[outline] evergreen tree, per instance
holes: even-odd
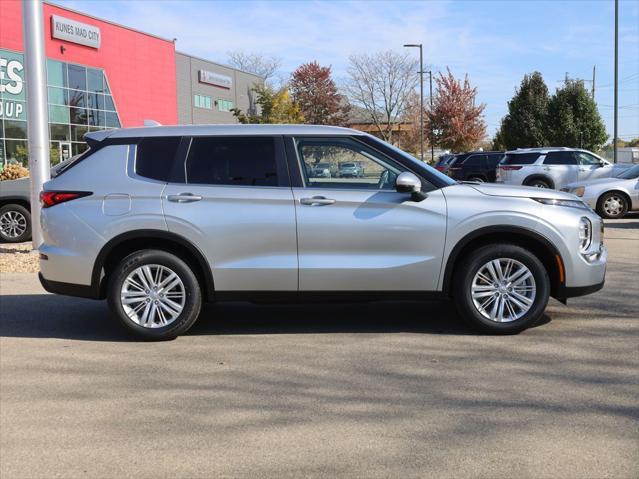
[[[548,145],[547,130],[547,115],[549,99],[548,89],[541,74],[537,71],[529,75],[525,75],[513,98],[508,103],[508,113],[502,120],[501,127],[494,143],[502,145],[507,149],[530,147],[540,147]]]
[[[568,80],[563,87],[559,88],[548,104],[548,143],[554,146],[579,147],[593,151],[597,151],[606,141],[608,136],[603,122],[594,101],[585,87],[583,81],[577,80]]]

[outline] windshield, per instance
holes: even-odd
[[[624,171],[620,174],[616,177],[618,178],[623,179],[634,179],[639,178],[639,165],[636,165]]]

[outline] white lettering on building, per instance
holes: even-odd
[[[8,60],[0,57],[0,92],[6,92],[15,95],[17,95],[21,93],[23,89],[23,84],[22,79],[19,74],[23,69],[23,65],[17,60]],[[2,82],[6,79],[10,80],[8,83]]]

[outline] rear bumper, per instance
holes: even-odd
[[[40,282],[44,289],[48,292],[56,294],[93,299],[100,299],[99,292],[95,290],[92,286],[53,281],[45,279],[42,273],[38,273],[38,277]]]

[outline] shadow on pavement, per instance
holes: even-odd
[[[272,305],[241,303],[205,304],[198,320],[187,335],[298,334],[347,333],[409,333],[470,335],[475,333],[467,328],[457,317],[452,304],[445,301],[433,302],[393,302],[314,304],[282,304]],[[0,297],[0,337],[53,338],[98,341],[130,341],[131,337],[111,317],[105,302],[50,295],[7,295]],[[543,325],[551,320],[545,315],[538,325]]]

